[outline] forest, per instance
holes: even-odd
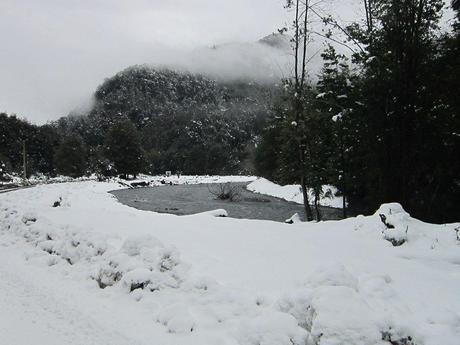
[[[315,200],[307,200],[306,208],[320,200],[323,184],[334,184],[344,198],[344,217],[372,213],[383,203],[397,201],[414,217],[433,222],[457,221],[460,213],[460,107],[459,101],[460,79],[459,52],[460,46],[459,1],[451,3],[456,15],[446,28],[440,26],[443,4],[440,0],[414,1],[379,0],[366,2],[366,19],[341,27],[332,17],[321,17],[325,24],[332,29],[325,35],[334,38],[334,30],[340,30],[346,37],[342,44],[350,47],[350,54],[339,53],[335,44],[329,44],[322,53],[323,66],[316,78],[307,78],[308,66],[303,66],[292,76],[271,84],[251,80],[225,81],[174,69],[156,68],[145,65],[129,67],[103,82],[95,92],[93,108],[86,114],[71,114],[41,126],[32,124],[13,114],[0,113],[0,178],[7,174],[24,174],[24,153],[27,158],[27,174],[65,175],[76,177],[95,173],[100,177],[117,175],[158,174],[168,170],[185,174],[255,174],[280,183],[297,183],[315,190]],[[288,1],[288,7],[305,6],[293,22],[294,32],[291,41],[301,62],[308,38],[309,3]]]

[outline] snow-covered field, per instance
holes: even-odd
[[[413,219],[397,204],[383,205],[374,216],[327,222],[285,224],[276,222],[213,217],[212,213],[189,216],[178,216],[141,211],[120,204],[107,191],[122,187],[117,183],[88,181],[44,185],[0,195],[0,345],[109,344],[213,344],[276,345],[309,344],[333,345],[352,344],[395,344],[458,345],[460,337],[460,249],[459,232],[460,224],[432,225]],[[379,214],[383,214],[391,229],[384,225]]]

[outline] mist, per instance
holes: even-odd
[[[290,16],[283,8],[284,0],[227,1],[223,0],[187,0],[160,1],[136,0],[132,1],[112,0],[70,0],[66,1],[52,0],[35,1],[31,0],[3,0],[0,4],[0,73],[3,81],[0,85],[0,111],[16,114],[34,123],[40,124],[66,115],[74,109],[88,109],[91,105],[91,97],[98,86],[107,78],[131,65],[142,64],[183,69],[212,76],[218,79],[236,79],[247,78],[265,81],[282,78],[290,73],[291,58],[288,47],[275,48],[258,41],[288,24]],[[331,8],[340,9],[341,15],[347,17],[359,15],[341,2],[331,1]],[[323,43],[318,41],[313,44],[312,53],[318,52]],[[316,70],[314,59],[312,70]]]

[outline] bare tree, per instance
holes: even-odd
[[[226,183],[208,184],[208,191],[218,199],[221,200],[227,200],[231,202],[237,201],[240,197],[241,192],[242,188],[239,184],[233,184],[228,182]]]
[[[373,18],[372,14],[373,10],[373,0],[363,0],[364,4],[366,17],[367,31],[369,35],[369,37],[373,29]]]
[[[305,111],[304,104],[306,93],[306,66],[308,61],[307,54],[308,32],[308,23],[310,4],[310,0],[301,1],[299,0],[287,0],[285,8],[294,10],[295,15],[293,23],[294,36],[292,40],[294,55],[294,65],[293,88],[294,94],[292,98],[292,106],[295,121],[292,123],[296,126],[297,149],[299,172],[299,178],[302,191],[305,212],[307,220],[313,220],[312,210],[309,203],[307,183],[305,173],[305,145],[302,139],[305,135],[302,131],[301,121]]]

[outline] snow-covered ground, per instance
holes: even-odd
[[[301,204],[303,204],[303,197],[300,185],[289,185],[281,186],[270,181],[264,178],[260,178],[250,183],[247,187],[247,189],[256,193],[264,194],[274,196],[283,199]],[[337,188],[330,185],[323,185],[323,194],[320,200],[320,205],[338,208],[343,207],[343,197],[334,195],[337,193]],[[313,204],[314,196],[314,192],[310,188],[309,193],[309,201]]]
[[[147,186],[158,186],[170,184],[203,184],[216,183],[239,182],[249,182],[247,189],[250,191],[271,196],[301,204],[303,204],[303,198],[300,185],[289,185],[281,186],[261,177],[232,175],[227,176],[211,175],[173,175],[169,176],[161,175],[153,175],[139,174],[136,179],[126,180],[115,177],[108,178],[108,182],[118,183],[127,188]],[[0,182],[0,184],[31,185],[72,182],[97,181],[98,179],[96,175],[92,175],[78,178],[74,178],[60,175],[55,177],[51,177],[41,174],[31,176],[26,182],[19,175],[8,175],[11,180]],[[325,206],[339,208],[343,206],[341,196],[336,196],[337,188],[326,184],[323,188],[323,194],[320,200],[320,205]],[[313,190],[309,189],[309,199],[313,204],[314,196]]]
[[[184,216],[177,216],[137,210],[121,204],[106,191],[122,188],[118,183],[88,181],[44,185],[0,195],[0,345],[109,344],[205,344],[280,345],[305,344],[337,345],[342,344],[392,344],[457,345],[460,338],[460,257],[459,224],[433,225],[414,220],[397,204],[384,205],[372,216],[330,222],[285,224],[276,222],[215,217],[223,212]],[[383,215],[390,228],[384,225],[379,214]]]
[[[211,175],[154,175],[139,174],[136,179],[126,180],[115,177],[108,178],[108,181],[122,184],[125,188],[130,188],[134,186],[159,186],[167,184],[203,184],[216,183],[239,182],[249,182],[247,189],[253,192],[277,197],[285,200],[303,204],[303,198],[300,185],[289,185],[281,186],[264,178],[255,176],[247,176],[231,175],[227,176]],[[3,184],[28,185],[34,185],[71,182],[98,181],[97,175],[93,175],[76,178],[59,175],[55,177],[51,177],[41,174],[31,176],[26,182],[18,175],[7,175],[8,181],[0,181],[0,186]],[[342,196],[335,196],[338,188],[326,184],[323,188],[323,194],[320,201],[321,205],[338,208],[342,208]],[[309,190],[309,198],[313,203],[314,197],[313,190]]]
[[[232,175],[228,176],[210,175],[179,175],[181,176],[173,175],[169,176],[157,175],[140,175],[136,181],[142,182],[143,181],[147,182],[151,185],[159,185],[171,183],[174,184],[197,184],[216,183],[239,182],[251,182],[256,180],[258,178],[255,176],[246,176]]]
[[[199,175],[173,175],[169,176],[161,175],[151,175],[139,174],[136,179],[124,180],[117,177],[107,178],[111,182],[123,183],[126,186],[130,186],[137,183],[144,183],[153,186],[158,186],[164,184],[188,184],[211,183],[242,182],[250,182],[254,181],[258,178],[254,176],[237,176]],[[55,177],[51,177],[41,174],[31,176],[26,182],[20,175],[5,175],[10,179],[7,181],[0,181],[0,183],[8,184],[12,183],[18,185],[26,184],[27,185],[32,185],[56,183],[92,181],[97,181],[97,177],[95,174],[78,178],[71,178],[73,177],[59,175]]]

